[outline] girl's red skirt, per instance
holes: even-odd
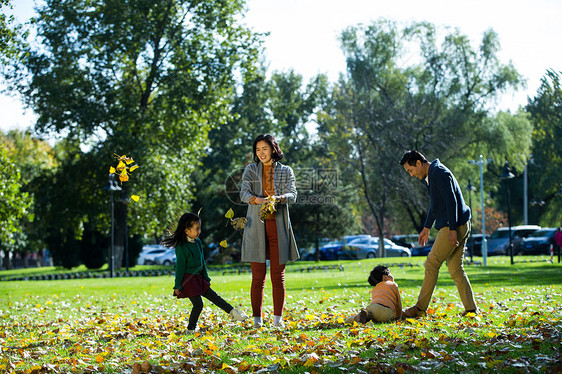
[[[187,298],[191,297],[200,296],[204,294],[210,287],[210,282],[205,279],[199,274],[185,274],[182,283],[182,290],[179,295],[173,295],[179,298]]]

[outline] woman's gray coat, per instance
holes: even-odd
[[[242,242],[241,262],[266,262],[266,245],[265,224],[260,221],[260,205],[249,204],[251,196],[263,197],[262,177],[263,173],[263,164],[259,162],[250,164],[245,168],[242,178],[240,197],[242,202],[248,204],[247,219]],[[275,212],[278,236],[279,256],[279,265],[299,259],[299,253],[290,222],[288,203],[294,203],[297,197],[296,184],[293,170],[289,167],[275,161],[274,166],[274,195],[286,198],[286,203],[277,203],[277,212]]]

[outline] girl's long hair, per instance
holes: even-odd
[[[174,247],[187,241],[186,236],[185,230],[191,228],[194,223],[200,222],[200,219],[198,215],[193,213],[186,213],[181,216],[179,220],[176,228],[173,234],[164,239],[161,244],[168,247]]]

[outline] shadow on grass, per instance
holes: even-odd
[[[491,266],[470,268],[468,276],[470,281],[473,286],[480,287],[492,286],[496,287],[507,286],[529,286],[533,287],[542,286],[559,285],[562,281],[562,266],[555,264],[547,264],[538,266],[520,267],[516,265],[512,266]],[[348,280],[339,284],[325,284],[321,288],[325,290],[349,289],[362,288],[370,288],[366,280]],[[423,280],[423,272],[421,278],[417,279],[399,278],[395,280],[400,288],[417,288],[421,287]],[[441,268],[438,280],[438,286],[449,286],[456,287],[455,283],[449,275],[447,267],[444,263]],[[286,290],[310,290],[309,286],[294,286],[288,285]]]

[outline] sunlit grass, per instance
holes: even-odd
[[[45,371],[89,371],[122,372],[144,362],[171,372],[185,372],[192,368],[209,371],[250,372],[262,369],[286,372],[341,372],[343,367],[350,370],[401,372],[406,371],[463,372],[500,371],[515,372],[524,364],[528,371],[544,372],[560,363],[560,339],[562,332],[562,265],[545,262],[545,258],[528,258],[512,266],[507,258],[489,258],[489,266],[466,266],[482,314],[461,318],[462,307],[454,284],[444,265],[426,318],[393,323],[344,326],[341,321],[368,303],[370,287],[365,280],[373,266],[382,262],[389,265],[401,290],[404,308],[414,304],[423,278],[423,258],[356,261],[342,262],[345,270],[305,271],[307,264],[297,263],[286,274],[287,298],[285,318],[286,328],[282,330],[271,329],[272,307],[270,281],[266,282],[264,302],[265,328],[256,330],[250,321],[238,324],[230,322],[227,315],[207,301],[199,323],[200,331],[194,335],[185,334],[191,304],[187,299],[179,300],[171,296],[173,276],[127,278],[0,282],[0,371],[30,371],[38,367]],[[222,275],[220,271],[212,271],[212,288],[234,306],[251,315],[249,292],[251,277],[249,273]]]

